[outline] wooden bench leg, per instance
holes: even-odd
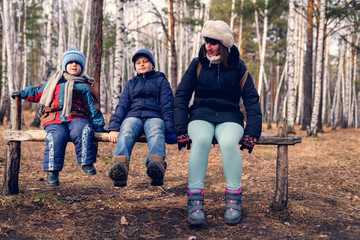
[[[19,189],[18,184],[20,164],[21,148],[21,141],[9,141],[7,144],[6,156],[6,160],[4,174],[4,180],[2,190],[2,195],[14,195],[19,193]],[[21,98],[17,97],[15,100],[15,108],[11,110],[11,128],[14,130],[21,130],[21,113],[22,109],[21,102]]]
[[[288,146],[286,145],[278,145],[277,156],[276,178],[276,186],[274,199],[272,205],[271,203],[271,208],[277,211],[281,211],[287,208],[288,196]]]
[[[2,195],[14,195],[19,193],[18,180],[19,176],[20,160],[21,146],[21,142],[13,141],[7,143],[6,160],[4,174],[4,180],[2,190]]]

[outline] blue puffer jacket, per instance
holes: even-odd
[[[229,66],[225,67],[221,64],[211,64],[205,55],[205,48],[203,44],[200,50],[198,58],[194,58],[184,74],[175,94],[174,112],[175,130],[177,135],[181,135],[187,133],[187,127],[189,122],[195,120],[203,120],[214,123],[231,122],[236,122],[244,127],[243,118],[244,118],[239,105],[240,97],[242,97],[246,112],[247,122],[244,134],[259,138],[261,134],[262,124],[262,116],[259,103],[259,97],[252,78],[249,73],[241,92],[240,87],[240,81],[246,71],[246,67],[242,60],[239,59],[239,52],[235,45],[231,48],[228,59]],[[195,90],[195,95],[193,104],[189,109],[188,105],[192,95]],[[199,61],[201,64],[201,70],[197,78],[197,72]]]
[[[173,111],[174,97],[169,83],[163,73],[153,70],[144,74],[137,74],[133,79],[129,80],[125,87],[123,92],[120,97],[119,102],[114,113],[110,118],[108,130],[111,131],[119,131],[121,124],[125,118],[129,117],[146,118],[160,118],[164,120],[166,129],[166,133],[174,133]]]

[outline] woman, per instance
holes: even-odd
[[[256,141],[261,136],[262,118],[257,91],[254,86],[253,81],[244,64],[239,57],[239,51],[235,45],[231,29],[225,22],[218,20],[205,22],[202,32],[205,42],[200,49],[198,58],[194,58],[183,76],[175,94],[174,113],[175,130],[178,138],[178,144],[179,150],[186,146],[188,150],[192,142],[192,147],[189,159],[188,172],[188,218],[191,224],[205,224],[205,215],[203,207],[204,193],[204,185],[208,162],[209,152],[214,136],[218,142],[222,156],[223,168],[226,180],[226,186],[225,193],[226,199],[225,222],[229,224],[237,224],[241,218],[242,192],[241,186],[242,166],[242,158],[238,145],[242,143],[241,150],[247,148],[250,154]],[[247,123],[244,131],[243,116],[239,104],[241,96],[246,110]],[[194,91],[194,100],[191,107],[188,106]]]

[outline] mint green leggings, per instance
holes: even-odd
[[[194,120],[189,123],[188,128],[188,133],[192,143],[188,166],[188,187],[190,191],[199,191],[203,189],[207,170],[209,153],[213,137],[215,136],[218,142],[221,151],[223,167],[226,183],[226,187],[231,191],[236,191],[241,188],[242,166],[242,159],[239,147],[239,143],[244,133],[244,130],[242,126],[233,122],[228,122],[216,124],[201,120]]]

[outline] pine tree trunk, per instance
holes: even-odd
[[[172,79],[171,84],[174,95],[177,87],[177,61],[176,50],[175,31],[175,22],[173,4],[173,0],[171,0],[169,1],[170,15],[170,33],[171,33],[170,37],[171,41],[170,40],[171,48],[171,73]]]
[[[90,41],[89,53],[89,60],[87,66],[89,76],[95,78],[94,88],[97,95],[98,99],[100,99],[100,79],[101,67],[102,45],[102,30],[103,8],[103,0],[93,1],[93,3],[91,6],[91,13],[90,36],[89,36],[92,41]]]

